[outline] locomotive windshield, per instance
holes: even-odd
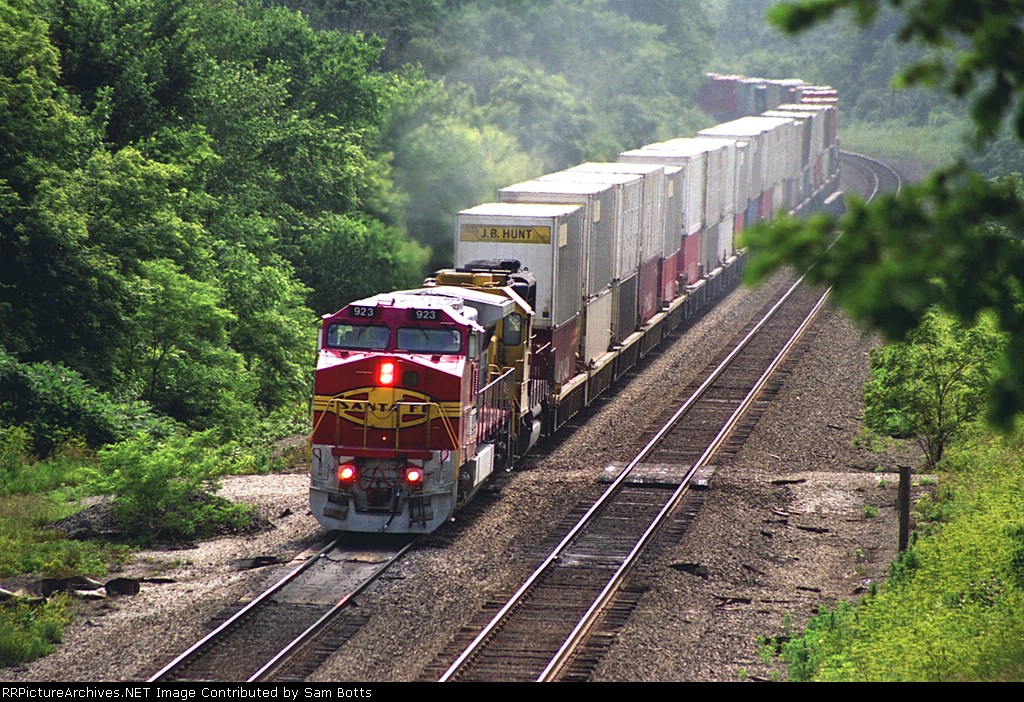
[[[387,326],[367,325],[354,325],[342,323],[329,324],[327,335],[327,347],[357,350],[383,350],[387,348],[390,338],[390,330]]]
[[[399,328],[397,334],[397,345],[399,350],[415,353],[448,354],[458,354],[461,350],[461,334],[458,330],[430,328]]]

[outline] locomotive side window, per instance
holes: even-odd
[[[457,354],[461,352],[462,340],[459,330],[443,329],[399,328],[397,334],[397,346],[399,350],[416,353],[447,354]]]
[[[390,338],[390,328],[383,326],[363,326],[340,323],[329,324],[327,335],[327,346],[334,348],[361,350],[382,350],[387,348]]]
[[[522,342],[522,326],[523,320],[521,315],[515,313],[505,318],[503,330],[502,344],[506,346],[519,346]]]

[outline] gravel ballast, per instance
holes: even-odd
[[[896,464],[917,459],[908,449],[875,454],[855,441],[862,427],[860,387],[866,377],[868,340],[837,312],[827,311],[821,330],[735,460],[715,473],[698,517],[675,543],[660,543],[646,564],[647,590],[631,618],[601,662],[593,679],[630,681],[771,679],[785,673],[759,656],[758,637],[783,637],[787,615],[798,628],[820,607],[855,598],[882,575],[896,550]],[[573,507],[599,493],[598,478],[608,464],[624,461],[623,448],[667,403],[666,383],[685,384],[701,371],[738,327],[761,307],[767,292],[742,288],[718,304],[672,345],[661,348],[630,381],[586,411],[581,425],[543,444],[513,472],[500,475],[454,522],[437,532],[356,604],[371,620],[318,670],[312,681],[408,681],[417,680],[462,625],[472,619],[486,602],[514,590],[526,573],[522,560]],[[143,680],[208,631],[210,620],[236,600],[250,596],[282,571],[284,566],[240,570],[240,559],[271,555],[286,561],[310,548],[327,535],[309,514],[307,476],[296,474],[226,478],[222,495],[255,505],[274,527],[257,535],[216,539],[183,551],[141,551],[121,575],[147,578],[139,595],[85,603],[57,652],[27,665],[0,671],[3,681]]]

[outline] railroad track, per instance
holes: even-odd
[[[843,167],[843,181],[852,181],[844,184],[848,187],[854,184],[854,178],[847,178],[855,174],[863,180],[863,185],[857,184],[858,194],[869,202],[881,192],[891,192],[898,193],[902,186],[902,177],[893,167],[879,160],[860,154],[842,151],[841,156]]]
[[[517,591],[504,601],[490,604],[486,616],[464,629],[434,665],[426,670],[424,678],[442,681],[528,681],[585,680],[641,593],[625,584],[643,552],[683,502],[695,478],[705,476],[713,457],[724,462],[738,449],[781,384],[774,376],[807,332],[828,297],[828,291],[810,291],[798,282],[749,329],[745,329],[700,385],[688,389],[688,396],[668,418],[663,418],[645,446],[614,479],[608,489],[572,526]],[[862,196],[869,201],[884,191],[899,191],[901,176],[888,165],[861,155],[843,153],[844,163],[863,177]]]
[[[366,621],[366,617],[350,614],[349,606],[354,598],[397,562],[419,540],[412,537],[367,545],[335,534],[335,538],[281,578],[261,594],[229,614],[206,636],[150,677],[148,682],[215,681],[282,682],[303,680]]]
[[[463,630],[441,659],[462,650],[436,678],[440,681],[546,681],[559,679],[594,627],[600,622],[642,553],[684,498],[694,477],[700,473],[742,423],[750,407],[755,404],[776,370],[796,344],[826,300],[822,292],[807,291],[798,281],[722,359],[704,381],[658,430],[526,580],[484,625]],[[585,679],[586,672],[576,669],[572,679]],[[428,673],[439,670],[437,663]]]

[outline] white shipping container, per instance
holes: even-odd
[[[575,181],[554,181],[532,180],[505,187],[498,191],[499,202],[576,204],[585,207],[583,242],[583,274],[581,294],[584,298],[597,293],[610,285],[614,277],[614,259],[610,254],[615,248],[621,224],[621,217],[617,209],[620,205],[621,197],[617,194],[613,185],[602,183],[590,183]]]
[[[589,162],[567,169],[566,173],[624,174],[637,175],[643,178],[643,214],[640,259],[642,263],[662,256],[665,234],[665,219],[667,186],[664,166],[659,164],[602,163]]]
[[[787,200],[787,207],[795,206],[804,198],[810,196],[812,191],[813,167],[815,156],[813,145],[813,113],[783,110],[771,110],[762,115],[768,117],[778,117],[792,119],[799,135],[795,153],[799,154],[800,158],[789,165],[793,170],[790,177],[786,179],[790,190],[794,192],[793,196]]]
[[[700,131],[698,135],[706,137],[717,137],[750,142],[753,153],[753,185],[759,193],[779,183],[787,171],[787,162],[784,148],[787,142],[787,135],[790,140],[794,132],[786,131],[792,127],[792,121],[787,119],[750,116],[728,122]]]
[[[613,340],[613,329],[614,297],[612,288],[608,287],[596,295],[590,297],[584,302],[585,306],[584,312],[585,318],[582,344],[584,356],[584,362],[588,364],[595,361],[608,352]]]
[[[686,185],[686,169],[679,166],[665,165],[666,182],[665,229],[662,256],[666,258],[676,256],[681,247],[682,237],[684,233],[683,224],[683,207]]]
[[[613,249],[606,253],[612,257],[614,279],[618,280],[629,276],[639,270],[642,219],[643,193],[642,177],[628,174],[602,174],[572,173],[562,171],[543,176],[537,180],[546,181],[579,182],[600,183],[612,186],[618,200],[615,211],[619,214],[618,235]],[[603,252],[594,250],[594,255],[599,256]]]
[[[743,213],[751,196],[751,147],[748,141],[735,141],[736,146],[735,193],[733,204],[733,210],[735,214]]]
[[[720,221],[708,225],[701,231],[701,263],[704,269],[704,275],[708,275],[712,271],[719,267],[721,258],[719,254],[719,237]]]
[[[652,163],[675,166],[684,169],[685,193],[681,203],[682,207],[682,225],[684,234],[695,234],[703,229],[705,220],[705,204],[707,181],[707,153],[701,150],[662,152],[647,147],[619,153],[619,162],[634,163]]]
[[[779,107],[779,111],[809,114],[812,118],[812,137],[811,141],[812,155],[812,160],[826,151],[829,147],[828,134],[829,114],[835,110],[834,106],[799,104],[786,104]]]
[[[534,324],[539,328],[558,327],[576,318],[581,308],[582,249],[584,208],[574,205],[503,203],[487,203],[459,212],[456,221],[455,242],[457,267],[475,260],[516,259],[535,276],[537,283],[537,305]]]
[[[731,215],[724,218],[720,223],[718,240],[719,254],[721,260],[727,259],[735,253],[735,225],[734,216]]]
[[[642,150],[681,154],[700,152],[706,153],[706,174],[704,219],[707,223],[721,218],[728,211],[732,211],[735,199],[735,142],[721,139],[705,139],[696,137],[674,139],[645,146]]]

